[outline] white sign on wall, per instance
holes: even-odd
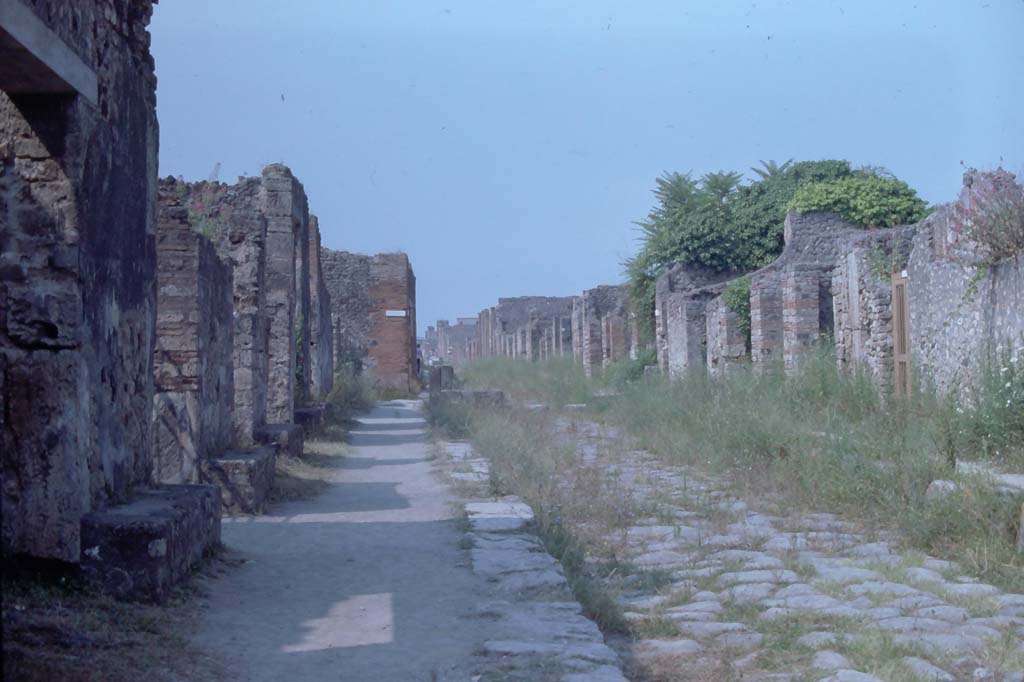
[[[407,311],[403,310],[386,310],[385,313],[386,317],[400,317],[402,318],[407,317]]]

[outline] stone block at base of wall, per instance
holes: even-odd
[[[275,469],[276,451],[274,447],[262,447],[249,450],[229,451],[217,457],[206,459],[201,462],[203,479],[216,485],[220,490],[220,501],[225,514],[258,514],[263,512],[273,486]]]
[[[431,399],[440,404],[464,403],[476,407],[501,407],[505,405],[506,401],[504,392],[497,389],[456,389],[452,390],[443,390],[432,395]]]
[[[286,424],[281,423],[277,424],[267,424],[256,430],[256,441],[262,444],[276,446],[278,455],[298,458],[302,456],[304,445],[304,428],[298,424],[292,423]]]
[[[189,574],[191,568],[220,543],[220,498],[216,486],[188,484],[162,486],[138,492],[130,503],[83,515],[81,527],[81,571],[86,580],[97,585],[105,592],[124,598],[161,601],[167,597],[172,587]]]

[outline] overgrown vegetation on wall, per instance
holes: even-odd
[[[748,350],[750,346],[751,324],[751,312],[750,301],[751,281],[749,277],[742,277],[729,282],[722,293],[722,299],[728,309],[739,317],[739,328],[744,333]]]
[[[787,205],[787,209],[801,212],[824,211],[834,213],[855,224],[867,227],[889,227],[913,223],[923,219],[927,213],[927,204],[904,182],[893,177],[860,171],[853,175],[828,182],[810,184],[799,188]]]

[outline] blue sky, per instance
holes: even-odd
[[[286,162],[303,182],[328,247],[369,253],[398,250],[408,251],[417,276],[420,331],[439,318],[473,315],[503,295],[573,295],[595,285],[622,281],[621,262],[637,248],[633,222],[647,214],[655,176],[667,171],[745,170],[762,160],[838,158],[888,167],[933,203],[956,197],[964,165],[1024,169],[1024,0],[807,0],[746,2],[665,0],[402,0],[165,0],[157,6],[151,28],[157,68],[161,174],[205,180],[219,162],[219,180],[257,174],[265,163]]]

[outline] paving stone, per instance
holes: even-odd
[[[817,649],[827,646],[834,645],[838,640],[836,634],[830,632],[820,631],[809,633],[798,638],[796,641],[798,645],[810,648]]]
[[[706,601],[692,602],[688,604],[675,607],[668,609],[667,613],[684,613],[693,612],[720,613],[723,609],[722,605],[716,600],[708,600]]]
[[[962,634],[977,637],[989,639],[995,639],[1001,636],[999,630],[984,625],[976,624],[969,624],[959,627],[958,631]]]
[[[634,526],[627,529],[626,534],[628,540],[644,540],[667,541],[674,540],[688,542],[695,542],[699,536],[699,530],[683,525],[655,525],[653,526]]]
[[[980,651],[985,648],[985,643],[982,639],[965,635],[953,633],[923,632],[918,631],[899,634],[892,639],[896,644],[913,647],[918,646],[928,653],[933,654],[961,653],[965,652]]]
[[[489,480],[489,475],[485,473],[467,472],[457,472],[449,475],[454,480],[466,482],[483,482]]]
[[[927,618],[903,617],[896,617],[881,620],[876,623],[877,627],[883,630],[897,632],[925,631],[930,632],[939,632],[944,633],[952,631],[953,627],[949,622],[942,620]]]
[[[879,557],[893,554],[892,550],[886,542],[877,542],[875,543],[869,543],[858,545],[849,549],[846,553],[852,556],[863,557]]]
[[[484,652],[489,655],[506,656],[553,656],[564,659],[575,658],[595,663],[614,664],[618,662],[618,657],[606,644],[595,642],[561,642],[555,643],[542,641],[500,640],[484,641],[483,648]]]
[[[869,581],[880,581],[884,580],[882,575],[875,571],[867,569],[849,566],[815,566],[818,574],[818,578],[827,582],[845,585]]]
[[[803,583],[798,583],[784,587],[778,590],[775,595],[776,599],[783,599],[795,596],[810,595],[819,595],[820,593],[813,586]]]
[[[947,606],[947,604],[933,594],[922,593],[900,597],[889,602],[889,606],[906,610],[922,608],[934,606]]]
[[[904,657],[902,661],[905,667],[923,682],[952,682],[956,679],[947,672],[924,659],[916,657]]]
[[[746,571],[722,573],[718,577],[718,582],[724,586],[728,586],[739,583],[796,583],[801,581],[798,575],[789,570],[750,570]]]
[[[847,658],[835,651],[829,650],[817,651],[812,660],[812,667],[824,670],[836,670],[848,668],[850,664]]]
[[[935,618],[951,622],[965,622],[969,618],[967,610],[959,607],[943,604],[928,606],[917,609],[913,611],[913,615],[918,617]]]
[[[742,631],[747,628],[741,623],[701,622],[676,622],[676,626],[682,634],[698,638],[702,638],[709,637],[721,634],[725,632],[733,632]]]
[[[722,599],[742,604],[753,603],[758,602],[770,596],[776,588],[776,585],[772,583],[743,583],[723,590],[720,594]]]
[[[920,593],[920,590],[901,583],[890,582],[886,581],[871,581],[852,585],[847,588],[849,592],[855,595],[864,595],[868,594],[879,595],[890,595],[895,597],[915,595]]]
[[[884,681],[872,675],[849,669],[837,670],[833,677],[827,678],[831,682],[882,682]]]
[[[899,609],[888,607],[878,607],[874,608],[863,608],[863,615],[876,621],[880,621],[886,619],[890,619],[902,616],[902,611]],[[860,608],[860,606],[856,606],[852,608]]]
[[[702,651],[703,647],[695,641],[688,639],[665,640],[661,639],[649,639],[640,641],[633,645],[632,653],[639,658],[654,658],[696,655]]]
[[[763,605],[782,607],[793,609],[812,610],[820,610],[841,605],[841,602],[834,598],[826,595],[816,594],[805,594],[786,597],[782,599],[777,598],[763,601]]]
[[[533,519],[533,511],[528,505],[517,502],[482,502],[465,504],[471,526],[476,531],[508,531],[524,529]]]
[[[704,590],[696,593],[691,597],[691,602],[717,601],[718,597],[716,593]]]
[[[995,586],[979,583],[967,583],[963,584],[944,584],[944,591],[948,594],[964,597],[983,597],[996,595],[1000,592]]]
[[[690,555],[676,552],[663,550],[663,551],[648,552],[633,558],[632,563],[644,567],[673,567],[689,564],[692,558]]]
[[[487,577],[508,573],[555,569],[559,567],[558,562],[546,552],[540,551],[522,551],[476,546],[471,551],[474,572]]]
[[[907,578],[913,581],[925,583],[945,583],[945,579],[937,572],[928,568],[918,567],[909,567],[904,572]]]
[[[723,648],[735,650],[748,650],[760,647],[765,637],[759,633],[749,633],[727,632],[715,638],[716,645]]]
[[[999,595],[993,597],[994,601],[1001,606],[1024,606],[1024,595],[1020,594],[1007,593]]]
[[[659,595],[649,595],[619,600],[619,603],[622,607],[637,610],[648,610],[654,608],[663,604],[671,598],[667,595]]]

